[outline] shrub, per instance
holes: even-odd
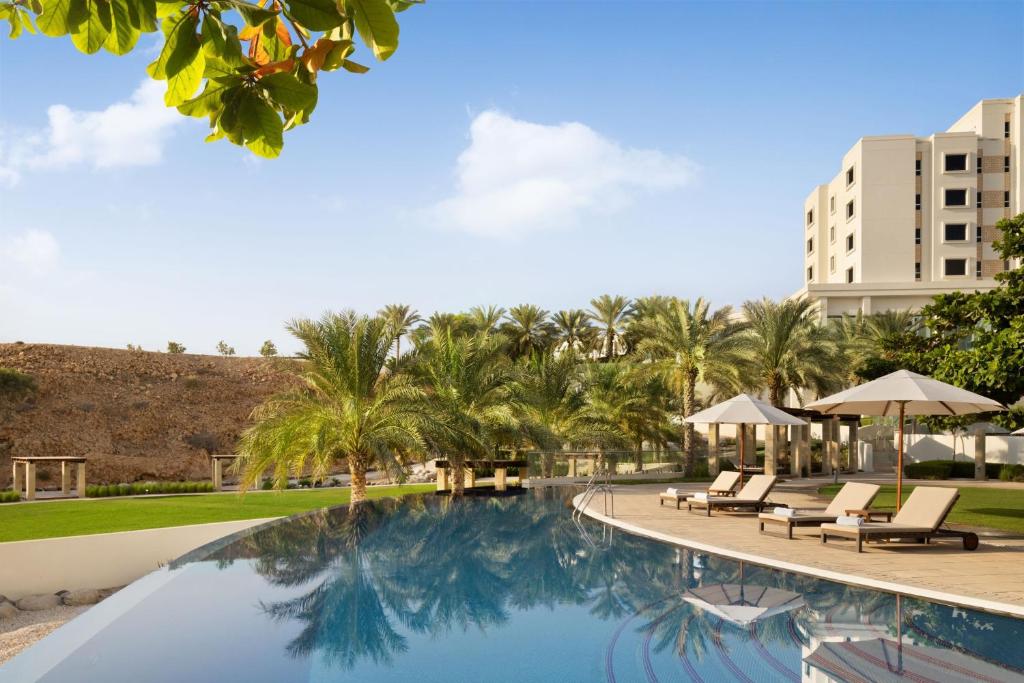
[[[310,478],[306,477],[298,480],[298,486],[302,488],[309,488],[312,486],[312,482]]]
[[[1006,464],[1000,466],[998,478],[1003,481],[1024,481],[1024,465],[1018,464]]]
[[[167,353],[172,354],[182,354],[186,352],[186,347],[182,344],[173,341],[169,341],[167,345]]]
[[[904,473],[908,478],[935,480],[948,479],[952,473],[953,465],[952,461],[942,461],[935,460],[906,464],[904,467]]]
[[[20,493],[16,491],[10,490],[0,492],[0,503],[4,503],[17,502],[20,500]]]
[[[216,348],[219,354],[225,357],[235,355],[235,349],[227,344],[223,339],[217,343]]]
[[[201,380],[197,376],[193,375],[189,375],[184,378],[183,383],[184,387],[191,390],[199,388],[202,384]]]
[[[0,399],[5,398],[13,400],[24,398],[36,391],[37,385],[35,379],[29,375],[10,368],[0,368]]]
[[[193,448],[207,451],[207,453],[214,453],[218,448],[218,440],[216,435],[210,432],[198,432],[184,437],[185,443]]]
[[[273,487],[273,481],[269,478],[263,480],[260,487],[263,490],[271,490]]]
[[[719,464],[720,471],[738,471],[737,467],[732,461],[724,459],[720,459]]]

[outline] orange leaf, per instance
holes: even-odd
[[[290,72],[294,67],[294,59],[287,59],[280,61],[267,64],[262,66],[253,73],[254,76],[258,78],[277,72]]]
[[[313,46],[307,48],[299,58],[309,71],[314,73],[321,69],[328,55],[336,44],[334,41],[326,38],[319,38]]]
[[[292,42],[290,34],[284,22],[279,17],[277,18],[276,33],[279,40],[284,44],[290,46]]]
[[[261,29],[259,28],[246,25],[239,33],[239,39],[242,41],[248,41],[250,40],[260,33]]]

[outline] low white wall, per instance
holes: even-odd
[[[64,589],[103,588],[126,585],[189,551],[232,533],[269,521],[269,519],[246,520],[145,530],[0,543],[0,593],[13,600],[28,594],[51,593]]]
[[[950,460],[954,458],[954,449],[956,459],[974,461],[974,436],[955,437],[944,435],[906,435],[906,456],[913,462],[932,460]],[[993,463],[1019,464],[1024,463],[1024,436],[1016,435],[990,435],[985,436],[986,462]]]

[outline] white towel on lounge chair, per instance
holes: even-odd
[[[850,516],[845,515],[837,517],[836,523],[841,526],[853,526],[858,527],[864,524],[864,519],[859,516]]]
[[[773,508],[773,514],[780,516],[791,517],[795,516],[796,512],[794,509],[790,508],[778,507]]]
[[[692,498],[696,500],[706,501],[710,498],[706,492],[697,492],[693,494]]]
[[[670,487],[666,490],[666,494],[674,496],[678,495],[678,489]]]

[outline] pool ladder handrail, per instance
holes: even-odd
[[[575,506],[572,514],[574,520],[579,520],[590,503],[599,492],[603,494],[603,514],[610,517],[614,517],[614,491],[607,468],[595,468],[583,492]]]

